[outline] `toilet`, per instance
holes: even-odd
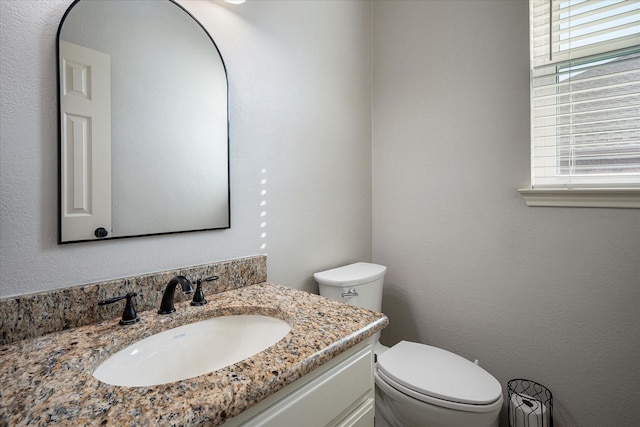
[[[390,348],[384,346],[379,343],[380,332],[375,335],[374,351],[377,360],[374,370],[376,389],[376,427],[497,427],[499,414],[503,403],[502,387],[494,377],[475,363],[446,350],[424,344],[402,341]],[[319,286],[320,295],[339,301],[381,312],[383,282],[387,267],[375,264],[360,262],[313,274]]]

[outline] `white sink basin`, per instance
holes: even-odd
[[[281,319],[260,315],[233,315],[213,318],[164,331],[141,340],[114,354],[101,364],[93,373],[96,378],[107,384],[123,386],[148,386],[168,383],[191,378],[223,368],[259,353],[282,339],[291,329],[290,325]]]

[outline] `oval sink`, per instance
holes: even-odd
[[[290,325],[284,320],[262,315],[236,315],[212,318],[164,331],[141,340],[114,354],[102,363],[93,373],[94,377],[107,384],[123,386],[147,386],[163,384],[191,378],[223,368],[254,355],[276,343],[286,335],[291,329]]]

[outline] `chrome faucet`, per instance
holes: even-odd
[[[182,290],[185,294],[189,294],[193,293],[193,288],[191,282],[184,276],[176,276],[168,282],[163,295],[160,308],[157,314],[169,314],[175,312],[174,301],[174,297],[176,286],[180,283]]]

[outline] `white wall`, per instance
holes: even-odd
[[[55,56],[55,36],[60,19],[72,0],[1,0],[0,75],[0,297],[66,287],[94,281],[262,253],[268,254],[269,280],[301,289],[316,290],[311,273],[342,262],[371,259],[371,189],[370,4],[366,2],[330,2],[250,1],[236,8],[221,1],[183,0],[179,1],[206,27],[218,45],[226,63],[230,84],[232,229],[228,230],[57,246],[57,122]]]
[[[515,189],[529,184],[528,22],[526,1],[433,1],[376,1],[373,7],[374,50],[373,119],[373,261],[389,266],[382,309],[391,317],[391,325],[383,333],[383,340],[390,344],[404,338],[432,344],[478,360],[505,385],[511,378],[527,378],[546,384],[554,394],[554,426],[627,426],[636,424],[640,366],[640,210],[528,208]]]

